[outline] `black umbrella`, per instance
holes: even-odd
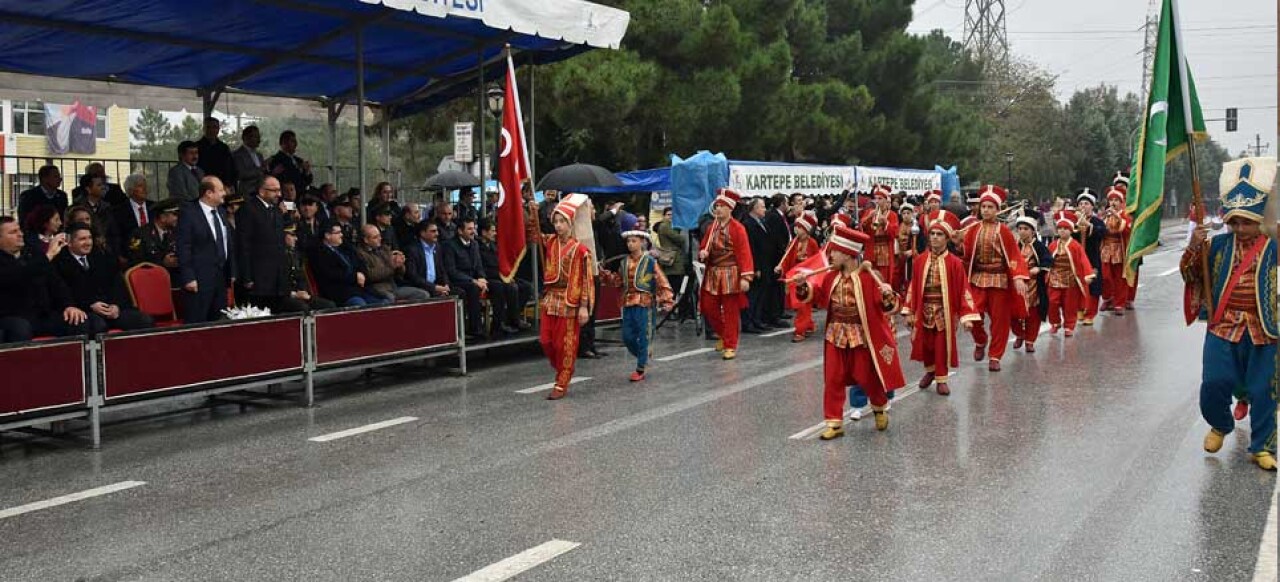
[[[422,190],[451,190],[472,187],[477,187],[481,185],[480,180],[468,172],[458,171],[444,171],[428,179],[423,185]]]
[[[599,166],[584,164],[573,164],[568,166],[557,168],[547,173],[538,184],[538,190],[555,190],[563,192],[576,192],[584,188],[591,188],[621,186],[622,182],[611,172]]]

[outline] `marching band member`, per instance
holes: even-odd
[[[739,341],[741,311],[748,307],[747,292],[754,277],[755,269],[745,227],[731,216],[740,198],[738,192],[722,187],[712,203],[713,222],[709,225],[698,256],[707,266],[700,297],[700,307],[712,329],[720,338],[716,348],[725,360],[735,359]]]
[[[1088,293],[1090,283],[1095,280],[1096,274],[1086,256],[1083,246],[1072,237],[1080,221],[1073,210],[1061,210],[1054,217],[1059,237],[1048,246],[1052,261],[1047,278],[1048,288],[1048,316],[1051,326],[1050,333],[1055,334],[1062,327],[1066,337],[1073,337],[1081,302]]]
[[[917,258],[910,286],[902,312],[912,332],[912,346],[910,359],[924,363],[925,373],[919,383],[919,389],[926,390],[936,380],[938,395],[949,395],[949,369],[959,366],[956,342],[956,323],[968,330],[974,321],[980,319],[974,308],[963,261],[949,252],[948,243],[952,234],[959,229],[959,218],[945,210],[939,210],[929,217],[928,237],[930,246],[928,252]]]
[[[818,244],[811,234],[817,226],[817,218],[812,212],[806,212],[795,219],[794,236],[785,253],[782,260],[775,270],[779,275],[787,273],[794,267],[821,252]],[[812,317],[812,304],[792,301],[795,310],[793,342],[801,342],[816,330]],[[788,294],[789,301],[793,294]]]
[[[591,207],[587,195],[572,194],[559,201],[552,213],[553,234],[543,235],[540,240],[544,255],[543,294],[540,303],[540,343],[556,374],[554,386],[547,399],[558,400],[566,395],[576,365],[580,328],[588,321],[595,303],[595,262],[591,248],[594,244],[590,221]]]
[[[890,207],[891,188],[884,185],[877,185],[872,188],[873,206],[862,213],[859,222],[859,228],[870,236],[872,241],[869,255],[882,280],[888,283],[893,284],[896,259],[895,249],[900,225],[898,216],[893,213]]]
[[[1076,199],[1077,211],[1076,239],[1083,246],[1089,262],[1095,274],[1100,273],[1102,267],[1101,256],[1102,242],[1107,233],[1106,225],[1096,214],[1097,198],[1091,189],[1085,187],[1079,191]],[[1080,311],[1081,324],[1091,327],[1099,309],[1099,300],[1103,290],[1103,277],[1099,276],[1092,281],[1079,307]]]
[[[976,310],[990,319],[991,330],[989,336],[978,322],[973,325],[975,344],[974,360],[980,361],[989,355],[989,371],[1001,370],[1001,360],[1007,347],[1011,320],[1025,317],[1026,307],[1024,300],[1029,277],[1025,260],[1009,227],[997,219],[1007,194],[1000,186],[987,185],[979,192],[979,208],[981,222],[969,228],[964,237],[964,256],[970,288]]]
[[[1026,353],[1035,353],[1034,345],[1048,310],[1048,288],[1046,284],[1047,274],[1052,265],[1053,259],[1048,247],[1040,240],[1038,234],[1039,227],[1036,218],[1026,215],[1016,218],[1015,227],[1019,240],[1019,248],[1028,266],[1029,277],[1025,299],[1027,306],[1027,317],[1015,320],[1012,325],[1015,338],[1013,349],[1017,350],[1025,345]]]
[[[900,226],[897,238],[897,253],[894,271],[895,280],[891,281],[895,291],[904,292],[912,274],[912,260],[917,254],[917,244],[919,240],[927,238],[926,229],[921,227],[916,219],[914,206],[904,202],[899,209],[899,222]]]
[[[1124,308],[1132,302],[1132,288],[1124,277],[1132,220],[1125,210],[1125,194],[1123,190],[1113,187],[1106,194],[1108,206],[1103,219],[1106,230],[1100,249],[1100,259],[1102,264],[1103,304],[1117,315],[1124,315]]]
[[[647,231],[634,230],[621,233],[626,242],[628,255],[622,259],[618,275],[622,277],[623,300],[622,339],[627,349],[637,360],[636,368],[629,378],[632,382],[643,381],[650,353],[650,347],[658,310],[670,310],[673,306],[673,291],[656,259],[648,253],[646,247],[651,238]]]

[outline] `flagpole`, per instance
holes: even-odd
[[[1175,40],[1176,55],[1185,128],[1187,132],[1187,151],[1192,189],[1191,206],[1198,218],[1197,222],[1203,224],[1207,217],[1207,211],[1203,199],[1196,155],[1194,114],[1191,105],[1190,80],[1184,48],[1184,40],[1178,6],[1178,0],[1170,0],[1173,36]],[[1207,306],[1212,304],[1212,290],[1209,275],[1208,261],[1201,261],[1201,293]]]

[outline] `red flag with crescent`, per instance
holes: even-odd
[[[531,179],[514,64],[508,51],[499,164],[499,198],[496,210],[497,228],[497,249],[500,279],[508,283],[513,280],[526,251],[524,204],[521,190]]]

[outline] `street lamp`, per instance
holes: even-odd
[[[1012,196],[1013,190],[1012,167],[1014,159],[1014,152],[1007,152],[1004,154],[1007,167],[1007,179],[1006,186],[1010,196]]]
[[[501,118],[505,98],[504,91],[496,84],[492,84],[486,92],[488,111],[497,120],[495,124],[495,152],[489,167],[495,180],[498,175],[498,165],[503,146],[502,141],[502,125]],[[484,207],[485,192],[482,184],[481,206]]]
[[[497,117],[501,114],[504,103],[504,91],[496,84],[492,84],[488,89],[486,93],[489,112],[494,116]]]

